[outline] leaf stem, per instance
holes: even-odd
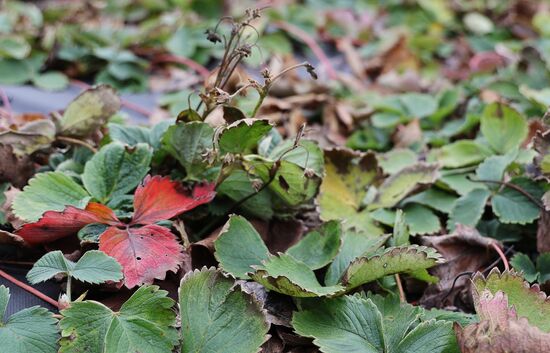
[[[65,142],[70,144],[74,144],[82,146],[88,149],[94,153],[97,153],[97,149],[90,144],[84,141],[77,139],[65,136],[58,136],[55,138],[59,141]]]
[[[495,251],[496,251],[503,263],[506,271],[509,271],[510,267],[506,256],[500,247],[496,242],[492,242],[491,245]]]
[[[70,302],[72,301],[71,297],[72,291],[72,276],[68,275],[67,278],[67,283],[66,294],[68,298],[69,303]]]
[[[400,300],[402,303],[406,303],[407,301],[404,290],[402,284],[399,274],[395,274],[395,278],[397,286],[399,293]]]
[[[0,270],[0,276],[16,285],[34,295],[44,301],[59,309],[59,305],[58,302],[43,293],[32,287],[18,280],[12,276],[2,270]]]
[[[526,191],[520,187],[514,184],[506,182],[493,180],[481,179],[470,179],[471,181],[478,182],[489,183],[498,184],[503,186],[508,187],[517,191],[523,195],[536,205],[539,209],[544,210],[544,206],[534,197]]]

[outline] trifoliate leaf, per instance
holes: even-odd
[[[394,206],[405,197],[420,184],[427,184],[435,182],[438,176],[438,165],[420,164],[419,164],[403,169],[397,173],[392,175],[384,181],[384,182],[379,188],[373,202],[368,205],[368,209],[372,210],[378,208],[388,208]]]
[[[14,199],[12,207],[16,215],[20,218],[30,221],[36,221],[42,216],[44,212],[51,210],[56,211],[60,211],[64,210],[66,206],[71,205],[80,208],[84,208],[90,199],[89,195],[83,187],[76,183],[73,179],[61,172],[49,172],[45,173],[40,173],[30,180],[28,185]]]
[[[481,121],[480,130],[494,150],[500,154],[504,154],[513,149],[518,148],[527,136],[528,132],[528,125],[524,116],[512,108],[502,103],[492,103],[485,107],[481,117]]]
[[[342,282],[348,291],[361,285],[381,278],[387,275],[404,272],[409,273],[427,269],[443,262],[443,258],[432,248],[414,245],[408,246],[392,247],[377,255],[361,257],[354,260],[347,269],[342,278]]]
[[[362,208],[362,203],[367,193],[367,189],[380,175],[375,156],[371,153],[361,154],[345,149],[325,150],[325,163],[326,175],[323,179],[317,201],[319,205],[321,219],[325,221],[334,220],[341,220],[345,229],[354,229],[374,235],[382,234],[382,230],[376,226],[368,211]]]
[[[120,109],[121,102],[114,89],[106,85],[100,85],[86,90],[72,101],[65,110],[60,122],[60,130],[61,134],[73,136],[85,136],[92,132],[104,124],[114,114]]]
[[[179,301],[181,313],[181,319],[182,353],[214,352],[221,353],[255,353],[259,351],[259,347],[268,339],[267,333],[269,326],[259,303],[239,287],[235,285],[234,281],[225,277],[218,270],[205,268],[200,271],[188,272],[181,282],[179,293]]]
[[[536,326],[543,331],[550,332],[550,322],[548,318],[550,314],[550,300],[545,293],[541,291],[538,285],[530,286],[520,275],[513,271],[505,271],[501,273],[496,267],[485,278],[481,273],[477,273],[472,279],[474,286],[473,294],[475,302],[479,300],[479,296],[483,291],[488,290],[494,295],[501,290],[508,298],[510,305],[514,306],[516,312],[519,318],[526,317],[530,324]]]
[[[0,339],[2,352],[17,353],[57,353],[57,341],[59,337],[57,326],[57,321],[50,312],[43,308],[36,306],[22,310],[14,314],[5,321],[2,321],[5,315],[5,311],[10,297],[9,289],[2,285],[0,287]]]
[[[491,193],[486,189],[474,189],[467,194],[459,198],[456,202],[454,207],[449,216],[447,227],[450,230],[454,230],[457,224],[467,225],[474,227],[478,223],[482,216],[488,199]]]
[[[199,178],[206,168],[207,163],[206,154],[213,149],[213,144],[214,130],[207,123],[201,122],[194,122],[184,123],[180,122],[172,126],[170,126],[162,138],[162,147],[171,155],[184,167],[188,178],[193,179]]]
[[[232,215],[220,232],[218,239],[214,242],[215,256],[219,262],[222,269],[237,278],[248,278],[247,273],[252,271],[252,265],[261,265],[263,261],[268,260],[270,255],[269,251],[258,233],[250,223],[244,218],[240,216]]]
[[[249,119],[242,119],[231,124],[223,130],[218,138],[217,144],[222,155],[228,153],[250,153],[258,144],[262,137],[268,133],[272,128],[272,127],[267,120]]]
[[[321,225],[318,229],[312,231],[307,234],[297,243],[289,248],[285,253],[304,263],[313,270],[319,269],[327,265],[333,260],[340,250],[341,242],[342,228],[340,223],[336,221],[331,221]]]
[[[292,324],[296,332],[302,336],[311,337],[322,352],[329,353],[354,352],[361,353],[376,353],[380,352],[395,353],[413,353],[459,352],[451,322],[431,320],[418,324],[419,310],[411,306],[401,307],[383,308],[384,312],[370,299],[363,298],[359,296],[344,296],[337,298],[320,300],[313,305],[295,313],[293,317]]]
[[[390,235],[381,235],[369,236],[368,234],[355,232],[348,230],[343,233],[342,240],[342,245],[339,253],[329,266],[325,278],[325,284],[329,286],[335,285],[339,283],[342,276],[346,269],[353,260],[361,256],[367,256],[371,255],[385,243],[388,239]]]
[[[540,209],[538,205],[534,200],[540,200],[544,192],[536,183],[529,179],[520,177],[511,180],[508,184],[515,185],[532,197],[530,198],[520,191],[508,186],[501,189],[492,199],[492,204],[494,212],[502,223],[514,223],[525,224],[530,223],[539,217],[540,213]]]
[[[61,251],[53,251],[48,253],[39,259],[28,273],[27,278],[30,283],[34,284],[48,280],[59,274],[70,276],[80,281],[95,284],[102,283],[108,281],[117,281],[122,279],[122,267],[116,260],[100,251],[92,250],[85,253],[76,263],[65,258]]]
[[[481,162],[487,157],[489,157],[492,153],[489,148],[473,140],[460,140],[436,150],[432,150],[430,156],[442,166],[450,168],[457,168],[474,164]]]
[[[278,256],[272,256],[260,266],[255,266],[255,271],[247,274],[254,280],[270,290],[295,297],[307,297],[330,296],[338,294],[343,292],[344,287],[337,285],[325,287],[320,284],[317,279],[314,272],[305,264],[286,254],[279,253]]]
[[[148,172],[152,156],[152,150],[147,144],[139,144],[134,147],[128,147],[118,143],[111,143],[101,148],[86,164],[82,178],[84,185],[93,197],[102,203],[107,203],[111,198],[125,194],[135,188]]]
[[[60,323],[62,333],[60,353],[77,353],[81,352],[100,353],[128,353],[143,352],[170,353],[177,342],[177,332],[173,325],[175,325],[175,313],[172,309],[174,301],[167,297],[168,293],[157,286],[142,286],[123,304],[119,312],[114,312],[101,303],[94,301],[73,302],[70,307],[61,311],[63,317]]]

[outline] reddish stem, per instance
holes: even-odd
[[[154,62],[169,63],[174,63],[181,64],[187,66],[195,71],[200,74],[203,78],[207,78],[210,74],[210,72],[207,68],[193,60],[185,57],[168,54],[162,54],[157,56],[153,60]]]
[[[504,265],[506,271],[508,271],[510,269],[508,261],[505,254],[499,246],[499,245],[493,242],[491,245],[497,253],[501,259]]]
[[[338,76],[336,72],[329,59],[323,51],[322,49],[310,35],[306,32],[298,27],[286,22],[281,21],[277,21],[272,23],[277,27],[295,36],[306,44],[312,51],[324,67],[330,79],[336,80]]]
[[[123,99],[121,99],[121,105],[127,108],[140,114],[148,117],[152,115],[153,113],[149,110],[139,105]],[[74,85],[83,89],[87,89],[91,87],[91,86],[84,82],[74,79],[72,79],[71,82]]]
[[[59,305],[57,301],[51,298],[34,288],[18,280],[5,272],[1,270],[0,271],[0,276],[11,282],[16,285],[50,304],[58,309],[59,309]]]

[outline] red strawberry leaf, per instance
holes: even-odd
[[[64,211],[59,212],[55,211],[49,211],[45,212],[39,221],[25,224],[14,233],[25,240],[28,244],[33,245],[50,242],[68,236],[76,234],[82,228],[88,224],[93,223],[102,223],[112,225],[122,225],[111,209],[106,206],[91,202],[84,210],[71,206],[66,207]]]
[[[147,176],[142,183],[136,190],[134,200],[134,216],[131,224],[151,224],[163,220],[169,219],[184,212],[192,209],[202,204],[210,202],[215,196],[215,183],[198,185],[194,187],[192,191],[187,190],[179,182],[171,181],[168,177],[152,176]]]
[[[183,248],[178,242],[175,235],[170,232],[167,228],[156,225],[148,225],[138,228],[130,228],[122,229],[115,227],[111,227],[104,232],[100,237],[99,249],[108,255],[113,257],[122,265],[124,274],[126,287],[131,288],[137,285],[148,284],[153,283],[154,279],[164,279],[167,271],[172,271],[176,272],[180,264],[183,260]]]

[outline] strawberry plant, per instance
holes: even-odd
[[[550,346],[548,312],[550,233],[550,125],[548,115],[550,72],[548,6],[533,0],[483,3],[413,1],[363,2],[274,2],[269,8],[249,9],[216,1],[101,1],[81,7],[56,1],[39,6],[12,1],[0,7],[0,83],[16,84],[28,82],[48,90],[62,89],[69,82],[84,90],[60,111],[18,114],[0,86],[0,334],[0,352],[194,353],[377,352],[543,352]],[[149,89],[163,92],[154,112],[119,93]],[[20,287],[52,306],[13,310]],[[150,118],[150,124],[135,125],[136,114]],[[43,293],[42,286],[54,287],[58,297]],[[22,270],[30,287],[12,274]],[[88,87],[78,79],[100,84]]]

